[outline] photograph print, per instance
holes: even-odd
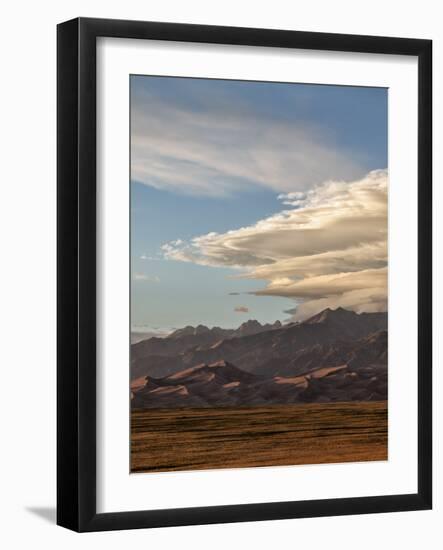
[[[131,238],[130,246],[131,348],[130,352],[131,472],[158,472],[372,461],[388,460],[388,223],[387,88],[130,75],[130,182]]]

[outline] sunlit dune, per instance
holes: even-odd
[[[180,386],[167,386],[159,387],[154,389],[149,393],[160,395],[168,395],[172,394],[181,395],[189,395],[189,393],[186,387],[182,385],[178,385]]]
[[[237,387],[240,385],[240,381],[232,381],[234,382],[227,383],[222,386],[224,388],[228,388],[226,389]]]

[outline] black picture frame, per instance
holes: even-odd
[[[80,18],[58,24],[57,35],[58,60],[57,129],[58,230],[57,351],[57,524],[79,532],[296,518],[430,509],[432,505],[432,223],[432,44],[430,40],[381,37],[167,23]],[[96,507],[96,186],[96,41],[97,37],[106,37],[287,48],[416,56],[418,60],[418,394],[418,490],[416,494],[234,505],[97,514]]]

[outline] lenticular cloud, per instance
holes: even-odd
[[[253,294],[289,297],[296,301],[295,319],[301,319],[326,307],[343,307],[357,311],[386,311],[387,294],[387,170],[377,170],[371,172],[361,179],[353,182],[329,181],[306,192],[296,192],[279,195],[283,207],[282,211],[249,226],[222,233],[210,233],[196,237],[189,242],[175,241],[163,245],[163,253],[166,258],[209,266],[233,267],[237,269],[236,277],[265,280],[267,286]]]

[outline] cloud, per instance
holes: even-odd
[[[132,277],[135,281],[155,282],[156,283],[160,282],[160,278],[157,276],[148,275],[143,273],[135,272]]]
[[[243,313],[247,313],[249,312],[249,308],[245,306],[239,306],[234,308],[234,312]]]
[[[328,178],[345,179],[360,177],[364,174],[360,161],[337,146],[333,137],[324,128],[320,129],[302,121],[289,121],[282,118],[273,118],[254,107],[252,102],[244,103],[233,93],[230,103],[213,93],[211,97],[211,108],[198,109],[152,95],[145,89],[143,93],[134,97],[131,112],[131,179],[152,187],[176,192],[201,195],[231,195],[255,185],[284,193],[296,190],[303,190]]]
[[[314,314],[328,307],[337,308],[339,306],[359,312],[387,311],[387,267],[379,269],[368,270],[307,278],[297,282],[289,282],[285,285],[277,283],[271,283],[264,291],[257,291],[255,295],[279,296],[296,298],[300,304],[295,310],[294,319],[302,319]]]
[[[141,260],[146,261],[158,261],[162,259],[161,257],[158,257],[145,254],[142,254],[140,257]]]
[[[162,247],[165,258],[211,266],[232,267],[240,270],[235,277],[266,280],[267,284],[263,290],[257,290],[254,294],[292,298],[298,303],[295,318],[301,318],[326,307],[345,307],[358,311],[377,311],[386,310],[387,292],[387,173],[384,169],[371,172],[361,179],[352,182],[329,181],[306,192],[290,192],[279,197],[287,208],[252,225],[221,234],[211,233],[196,237],[189,242],[179,244],[167,243]]]

